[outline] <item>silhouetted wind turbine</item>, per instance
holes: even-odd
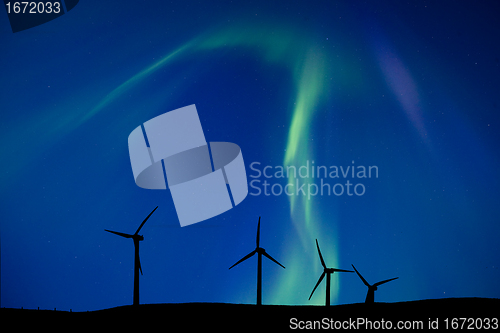
[[[262,291],[262,255],[266,256],[266,257],[282,267],[286,268],[276,260],[266,253],[264,249],[259,246],[260,230],[260,216],[259,218],[257,232],[256,245],[256,249],[251,252],[245,256],[229,268],[230,269],[242,262],[253,256],[254,254],[258,253],[258,259],[257,282],[257,305],[262,305],[262,299],[261,295]]]
[[[139,241],[144,241],[144,237],[141,235],[137,235],[145,223],[158,207],[158,205],[144,220],[139,227],[136,232],[132,235],[124,233],[109,230],[105,229],[105,231],[127,238],[132,238],[134,243],[135,250],[134,271],[134,280],[133,301],[133,305],[139,305],[139,269],[142,276],[142,270],[140,262],[139,253]]]
[[[352,266],[356,272],[363,282],[368,288],[367,297],[366,295],[365,303],[374,303],[374,293],[378,288],[377,289],[378,286],[396,279],[398,279],[398,277],[393,278],[386,280],[378,282],[372,285],[369,284],[356,269],[353,264]]]
[[[324,270],[313,290],[309,298],[309,300],[310,300],[314,292],[325,276],[326,275],[327,276],[326,285],[326,295],[325,306],[330,306],[330,285],[331,275],[335,272],[353,272],[355,271],[346,270],[331,268],[327,268],[323,259],[319,246],[317,239],[316,238],[316,243],[318,252],[322,266],[323,266]]]

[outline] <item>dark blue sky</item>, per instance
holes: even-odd
[[[324,304],[325,285],[319,286],[310,302],[308,298],[322,271],[314,242],[317,238],[327,265],[349,270],[352,263],[370,283],[399,276],[376,293],[375,301],[390,302],[449,297],[500,297],[499,226],[500,60],[498,6],[492,2],[352,1],[269,2],[191,1],[81,1],[71,12],[45,24],[14,34],[5,13],[0,16],[1,62],[0,121],[1,306],[82,311],[132,304],[133,270],[133,242],[108,233],[104,229],[133,233],[153,208],[159,207],[142,229],[140,295],[142,303],[210,302],[255,303],[257,258],[227,269],[254,248],[257,220],[261,218],[261,246],[287,269],[263,260],[263,304]],[[139,125],[159,114],[195,103],[208,141],[229,141],[240,145],[249,181],[262,190],[265,179],[277,191],[296,181],[313,191],[322,182],[345,190],[342,195],[255,195],[255,187],[239,206],[207,221],[181,229],[169,191],[144,190],[134,184],[127,144],[128,134]],[[378,167],[378,177],[300,178],[276,178],[280,166],[310,166],[314,166]],[[366,288],[355,274],[343,273],[332,276],[332,304],[364,302]],[[348,196],[346,181],[357,186],[364,194]],[[268,179],[251,168],[273,167]]]

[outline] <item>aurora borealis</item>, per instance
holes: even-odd
[[[13,34],[4,15],[0,22],[4,51],[2,55],[0,151],[3,157],[1,172],[1,306],[82,311],[132,304],[133,245],[104,233],[104,229],[132,232],[155,206],[160,207],[142,229],[140,303],[220,302],[255,303],[257,260],[250,259],[229,271],[229,267],[254,247],[257,222],[261,215],[261,245],[287,269],[263,261],[263,304],[324,304],[324,286],[320,286],[311,300],[307,299],[322,269],[314,242],[318,238],[327,266],[350,270],[353,263],[369,282],[400,277],[375,293],[376,301],[387,302],[446,297],[500,297],[499,222],[499,85],[498,7],[492,4],[399,2],[385,1],[374,3],[343,1],[298,3],[257,1],[238,5],[229,1],[168,3],[154,1],[139,10],[134,3],[81,1],[72,11],[44,25]],[[265,166],[355,166],[377,166],[377,178],[344,177],[323,179],[333,185],[348,180],[364,183],[364,195],[249,195],[241,204],[226,213],[190,227],[180,228],[169,192],[141,190],[134,184],[127,147],[128,133],[142,123],[158,114],[196,103],[207,140],[231,141],[241,146],[249,183],[256,174],[249,166],[258,161],[261,172]],[[332,274],[332,305],[363,302],[367,291],[356,274]],[[320,184],[320,177],[289,177],[271,179],[283,188],[289,183]]]

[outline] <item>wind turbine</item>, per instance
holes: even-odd
[[[136,232],[132,235],[124,233],[112,231],[105,229],[105,231],[127,238],[132,238],[134,243],[135,250],[134,271],[134,279],[133,302],[134,307],[139,304],[139,269],[142,276],[142,270],[140,262],[139,253],[139,241],[144,241],[144,237],[141,235],[137,235],[145,223],[158,207],[158,205],[144,220],[139,227]]]
[[[368,288],[367,297],[366,295],[365,303],[369,303],[370,304],[374,303],[374,293],[378,288],[377,289],[378,286],[396,279],[398,279],[398,277],[393,278],[386,280],[378,282],[372,285],[369,284],[356,269],[353,264],[352,266],[356,272],[363,282]]]
[[[330,285],[331,275],[335,272],[354,272],[354,271],[338,269],[334,268],[327,268],[323,259],[319,246],[317,239],[316,238],[316,243],[318,252],[322,266],[323,266],[324,270],[313,290],[309,298],[309,300],[310,300],[314,292],[325,276],[326,275],[327,276],[326,285],[326,295],[325,306],[330,306]]]
[[[276,260],[266,253],[264,249],[259,246],[260,230],[260,216],[259,218],[257,231],[256,244],[256,249],[251,252],[245,256],[229,268],[230,269],[242,262],[253,256],[256,252],[258,255],[257,279],[257,305],[261,305],[262,303],[262,264],[262,255],[266,256],[266,257],[282,267],[286,268]]]

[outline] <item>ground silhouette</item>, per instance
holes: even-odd
[[[426,328],[433,322],[437,323],[440,329],[445,329],[445,319],[448,319],[448,329],[451,329],[453,318],[479,318],[484,329],[488,317],[490,327],[489,331],[493,331],[494,322],[491,318],[497,318],[496,325],[498,331],[498,310],[500,306],[500,299],[490,298],[446,298],[403,302],[366,304],[362,303],[339,305],[329,307],[304,305],[291,306],[283,305],[269,305],[213,303],[141,304],[135,307],[130,305],[88,312],[70,312],[66,311],[15,309],[4,308],[0,309],[4,324],[11,322],[36,325],[38,327],[48,326],[52,327],[73,327],[92,328],[109,326],[115,329],[119,327],[131,328],[136,325],[144,325],[144,330],[157,324],[162,329],[187,330],[216,328],[220,331],[261,330],[274,330],[279,331],[299,329],[298,325],[319,324],[333,320],[344,324],[361,320],[374,323],[391,322],[393,330],[399,320],[410,326],[420,323]],[[359,327],[356,329],[365,329],[368,327]],[[460,322],[454,321],[460,326]]]

